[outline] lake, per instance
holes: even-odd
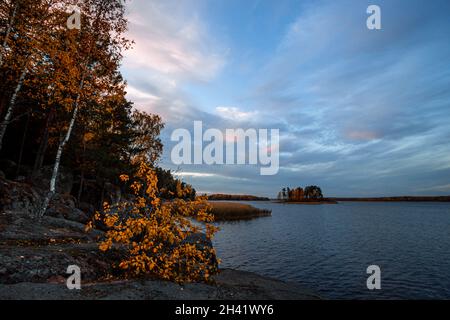
[[[333,299],[450,299],[450,203],[388,202],[343,202],[333,205],[301,205],[266,202],[246,202],[258,208],[272,209],[272,216],[246,221],[216,223],[222,229],[217,233],[214,243],[219,257],[222,261],[221,267],[249,271],[283,280],[297,283],[314,291],[324,298]],[[367,290],[366,281],[369,276],[366,272],[368,265],[378,265],[381,269],[381,290]]]

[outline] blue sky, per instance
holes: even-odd
[[[450,3],[445,0],[422,1],[406,0],[279,1],[263,0],[246,1],[218,0],[151,1],[133,0],[128,5],[130,25],[129,37],[135,40],[134,48],[126,54],[122,69],[128,84],[128,96],[139,109],[161,115],[167,125],[162,134],[165,150],[160,165],[177,171],[179,175],[201,192],[243,193],[274,196],[282,186],[320,185],[327,196],[446,195],[450,194]],[[173,165],[169,155],[174,143],[170,141],[171,132],[178,128],[192,129],[195,120],[203,121],[204,128],[230,129],[237,128],[276,128],[280,130],[280,172],[275,176],[260,176],[259,166],[225,165]],[[371,4],[380,5],[382,18],[382,30],[368,30],[366,26],[367,8]]]

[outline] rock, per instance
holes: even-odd
[[[65,244],[57,241],[53,244],[34,246],[28,246],[24,245],[14,247],[10,246],[2,249],[0,253],[0,268],[8,270],[0,276],[0,283],[8,284],[26,282],[47,282],[59,277],[67,277],[66,270],[69,265],[76,265],[80,267],[83,273],[83,277],[84,281],[93,281],[101,278],[112,272],[112,267],[114,263],[113,259],[107,258],[111,256],[100,252],[96,243],[69,243]]]
[[[24,299],[39,300],[43,299],[60,300],[72,299],[77,300],[154,300],[158,299],[171,300],[316,300],[321,298],[306,289],[294,284],[287,283],[247,272],[225,269],[215,277],[215,284],[195,283],[190,283],[183,286],[168,281],[152,280],[145,281],[139,280],[131,280],[100,282],[92,282],[82,281],[82,290],[68,290],[65,283],[34,283],[0,284],[0,299]]]
[[[75,240],[85,242],[92,241],[103,234],[101,231],[93,230],[89,233],[85,233],[85,225],[74,221],[48,216],[44,216],[39,222],[28,215],[7,211],[0,215],[0,243],[6,242],[19,243],[30,241],[37,243],[47,243],[52,239],[57,241],[62,240]]]
[[[75,206],[76,200],[72,195],[66,195],[56,194],[51,201],[47,210],[46,215],[54,217],[62,218],[73,221],[79,222],[84,224],[88,222],[89,216]]]
[[[65,168],[61,166],[60,168],[56,185],[56,192],[63,194],[69,194],[71,193],[74,181],[73,175],[70,171]],[[33,180],[34,185],[38,188],[45,190],[48,190],[50,185],[50,181],[52,174],[53,170],[53,166],[44,166],[36,176]]]
[[[186,243],[194,244],[198,244],[204,247],[212,248],[213,247],[212,242],[208,239],[204,233],[193,233],[186,237],[185,242]]]
[[[0,168],[3,172],[5,176],[5,178],[9,179],[13,179],[15,177],[17,169],[17,165],[14,161],[7,159],[1,159],[0,162]]]
[[[40,193],[29,185],[25,183],[17,182],[10,181],[5,179],[0,179],[0,211],[12,211],[16,213],[20,213],[24,214],[33,215],[38,208],[41,202],[41,197]]]
[[[188,235],[184,241],[183,243],[195,244],[198,250],[205,250],[213,249],[213,245],[211,241],[212,240],[207,239],[206,235],[203,233],[193,233],[189,235]],[[216,255],[212,254],[208,254],[208,256],[207,257],[211,264],[215,266],[216,269],[218,269],[218,261]]]
[[[97,240],[103,233],[96,230],[86,233],[83,224],[63,219],[45,216],[38,222],[29,216],[15,213],[5,213],[0,216],[0,283],[12,283],[40,281],[45,282],[50,281],[56,277],[66,277],[67,266],[74,264],[79,265],[83,271],[83,278],[87,281],[101,278],[107,273],[111,273],[114,262],[119,260],[114,250],[105,254],[98,250]]]
[[[37,212],[41,204],[45,190],[38,189],[26,183],[7,180],[3,178],[0,178],[0,212],[10,211],[16,214],[24,214],[32,216]],[[53,217],[62,218],[86,224],[90,218],[90,215],[77,208],[76,207],[76,200],[73,196],[66,194],[55,194],[47,210],[46,215]]]
[[[89,216],[91,216],[95,213],[95,209],[93,205],[90,204],[85,202],[82,202],[78,204],[77,208],[79,209]]]
[[[73,208],[72,210],[68,212],[68,213],[65,217],[65,219],[78,222],[85,224],[89,221],[89,217],[82,211],[76,208]]]

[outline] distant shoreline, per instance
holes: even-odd
[[[209,194],[211,195],[207,195],[208,199],[208,200],[213,201],[270,201],[271,199],[267,197],[263,197],[251,195],[220,194]]]
[[[333,198],[329,198],[330,200],[346,202],[450,202],[450,196],[398,196],[394,197],[373,197],[363,198],[353,197]]]
[[[381,197],[332,197],[326,198],[321,201],[284,201],[277,199],[271,199],[267,197],[263,197],[251,195],[216,194],[208,195],[208,200],[215,201],[269,201],[278,203],[301,204],[334,204],[340,202],[450,202],[450,196],[403,196]]]

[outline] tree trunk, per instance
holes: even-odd
[[[18,83],[12,96],[7,110],[3,121],[0,125],[0,150],[1,152],[3,140],[6,130],[7,127],[11,119],[15,105],[15,104],[18,94],[22,88],[23,82],[26,76],[27,72],[26,66],[23,70]]]
[[[16,14],[18,5],[18,2],[17,2],[14,7],[12,15],[10,20],[7,26],[6,33],[2,44],[2,48],[0,50],[0,66],[4,65],[3,64],[3,59],[4,53],[6,50],[7,43],[9,36],[13,26]]]
[[[56,191],[56,183],[59,171],[60,163],[63,151],[65,146],[69,140],[75,124],[79,109],[79,102],[81,94],[82,89],[84,84],[84,75],[80,83],[78,94],[76,99],[72,116],[69,127],[63,140],[59,144],[54,165],[52,175],[50,181],[50,187],[49,191],[45,197],[42,205],[40,209],[37,213],[37,217],[40,218],[44,216],[50,202]]]

